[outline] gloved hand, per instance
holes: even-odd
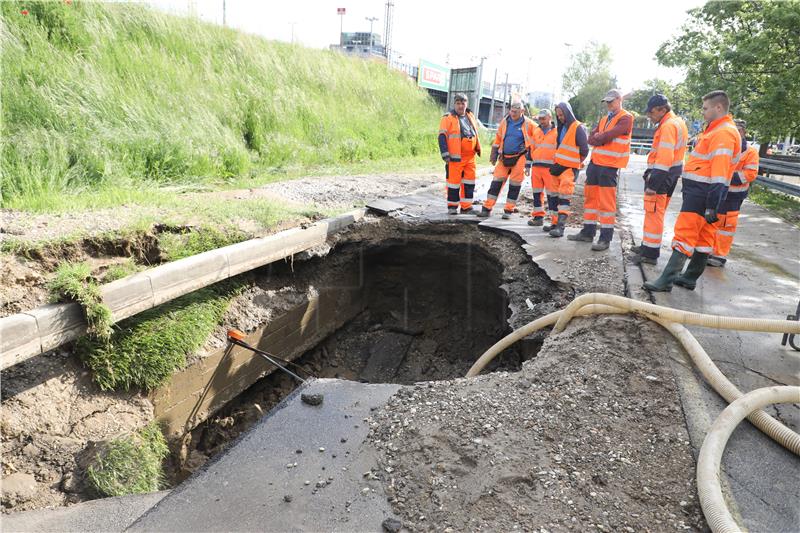
[[[481,157],[481,151],[479,147],[476,151],[476,155],[479,157]]]
[[[643,180],[646,182],[649,178],[652,170],[651,168],[647,168],[643,174]]]
[[[561,165],[556,163],[557,164],[553,164],[550,168],[549,173],[554,176],[559,176],[568,168]]]
[[[490,164],[492,165],[496,165],[497,161],[497,156],[493,156],[495,157],[490,157]]]
[[[524,170],[524,175],[526,176],[530,176],[532,163],[530,162],[526,162]]]
[[[716,209],[706,209],[704,213],[704,217],[707,223],[712,224],[718,221],[719,220]]]
[[[449,154],[447,155],[442,155],[442,158],[444,162],[450,162],[450,158]]]

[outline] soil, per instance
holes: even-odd
[[[679,356],[680,350],[672,339],[665,340],[656,327],[640,319],[606,316],[575,320],[562,334],[548,337],[537,358],[524,363],[521,372],[488,374],[477,378],[434,382],[403,389],[372,417],[370,440],[378,449],[383,483],[393,508],[409,531],[620,531],[705,529],[694,480],[694,462],[674,380],[665,355]]]

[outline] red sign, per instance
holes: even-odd
[[[440,71],[434,70],[424,67],[423,68],[423,80],[437,85],[444,83],[444,73]]]
[[[346,8],[337,8],[337,14],[340,15],[345,15],[346,13]]]

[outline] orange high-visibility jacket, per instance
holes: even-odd
[[[523,115],[523,121],[522,129],[526,152],[529,151],[533,143],[534,133],[534,129],[538,126],[528,117]],[[493,150],[496,149],[498,154],[503,154],[503,144],[507,129],[507,123],[511,116],[507,116],[499,123],[494,142],[492,146]]]
[[[443,116],[440,122],[439,134],[446,136],[447,146],[447,151],[440,154],[443,157],[449,156],[451,161],[461,161],[462,156],[461,147],[462,139],[459,118],[456,113],[451,111]],[[480,144],[477,123],[473,113],[468,109],[465,114],[476,132],[475,143],[476,141],[475,152],[480,151]]]
[[[759,159],[758,150],[750,144],[745,151],[741,153],[740,159],[734,168],[734,174],[729,189],[729,193],[742,192],[748,191],[750,184],[757,178],[759,165]]]
[[[616,137],[607,143],[593,148],[592,152],[591,161],[596,165],[614,168],[625,168],[628,162],[630,153],[630,143],[632,130],[633,118],[631,114],[626,110],[621,108],[612,118],[609,124],[607,115],[600,120],[599,131],[601,132],[614,127],[621,118],[626,116],[631,118],[631,128],[626,134]]]
[[[670,110],[663,117],[654,135],[652,146],[647,158],[647,167],[656,171],[662,171],[672,175],[679,175],[682,171],[685,153],[688,141],[688,129],[684,121]]]
[[[731,180],[734,168],[740,156],[741,150],[741,138],[731,116],[727,115],[710,123],[704,132],[698,136],[697,142],[684,167],[683,180],[683,188],[684,198],[688,195],[697,195],[704,196],[706,208],[716,209],[726,193]]]
[[[582,124],[575,119],[570,125],[555,153],[554,162],[568,168],[580,168],[582,162],[579,148],[576,142],[576,134],[578,127]]]
[[[532,151],[532,161],[533,165],[552,165],[555,161],[554,159],[557,147],[557,127],[554,126],[545,134],[541,128],[537,126],[534,132],[534,143]]]

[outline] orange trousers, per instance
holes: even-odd
[[[483,205],[486,209],[491,210],[494,206],[505,182],[510,179],[507,195],[507,200],[503,210],[507,213],[512,213],[515,208],[524,178],[524,172],[526,160],[524,155],[519,157],[516,163],[513,167],[508,167],[502,164],[502,155],[496,165],[493,174],[493,179],[487,194],[487,198]]]
[[[546,215],[544,202],[546,193],[548,197],[553,194],[552,177],[549,172],[549,167],[541,166],[533,166],[531,170],[531,184],[533,196],[533,210],[530,215],[533,217],[543,217]],[[548,208],[547,215],[554,216]]]
[[[711,254],[714,246],[717,229],[714,224],[709,224],[701,214],[690,211],[681,211],[676,221],[674,231],[674,237],[672,243],[672,248],[679,251],[684,254],[691,257],[695,251],[701,253],[706,253]]]
[[[451,161],[446,164],[447,198],[447,207],[458,207],[460,204],[461,209],[468,209],[472,207],[476,176],[476,166],[474,149],[475,145],[474,139],[466,139],[462,139],[461,154],[461,161]]]
[[[665,213],[670,201],[670,197],[666,194],[645,194],[644,199],[644,221],[641,256],[655,258],[659,258],[664,226],[664,221]]]
[[[597,165],[589,162],[586,172],[587,179],[584,189],[584,227],[581,232],[594,237],[598,223],[600,227],[600,240],[611,241],[613,236],[614,227],[616,220],[616,209],[617,181],[619,169]]]
[[[739,211],[728,211],[727,213],[718,215],[719,219],[714,225],[716,229],[716,237],[713,249],[713,256],[725,258],[730,252],[738,224]]]

